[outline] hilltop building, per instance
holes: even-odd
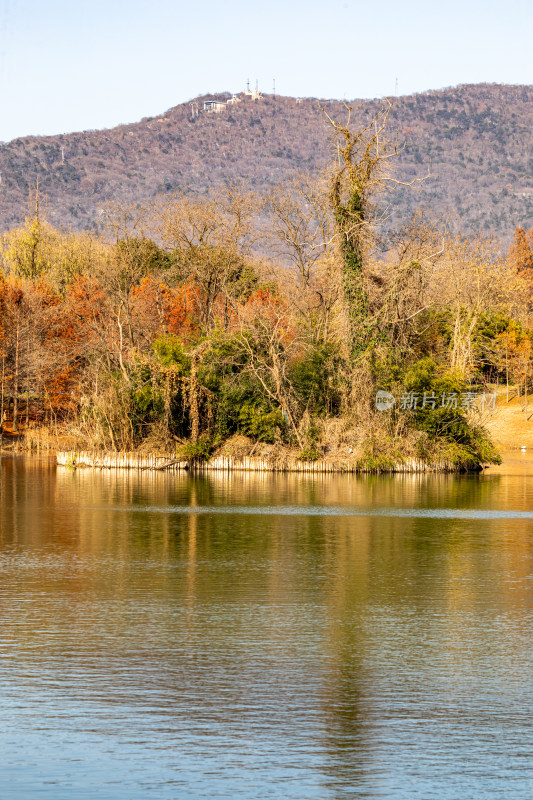
[[[257,87],[251,91],[248,85],[245,90],[239,94],[233,94],[231,98],[226,101],[212,100],[204,101],[203,110],[204,112],[221,113],[227,105],[232,105],[240,102],[243,98],[248,98],[254,101],[260,100],[264,97]],[[194,117],[194,108],[192,116]]]
[[[204,106],[203,110],[208,112],[221,113],[224,109],[227,104],[223,101],[210,100],[204,102]]]

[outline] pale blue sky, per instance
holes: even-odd
[[[272,0],[260,4],[241,0],[174,2],[170,0],[80,0],[0,0],[0,142],[31,134],[47,134],[106,127],[154,115],[199,94],[242,90],[248,77],[269,93],[275,77],[277,93],[296,96],[367,98],[393,94],[397,77],[400,95],[466,83],[488,82],[533,84],[533,0],[485,0],[481,2],[450,0],[440,3],[418,0],[363,2],[359,0]]]

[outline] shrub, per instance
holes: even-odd
[[[180,450],[179,455],[185,459],[193,463],[207,461],[211,455],[212,449],[212,444],[208,438],[203,436],[196,442],[189,442],[182,446]]]
[[[280,409],[267,409],[263,406],[259,405],[254,405],[246,403],[240,409],[238,417],[238,431],[243,434],[262,442],[269,443],[274,443],[280,435],[286,424]]]
[[[462,394],[473,391],[473,387],[468,385],[453,374],[448,373],[438,376],[436,363],[431,358],[424,358],[412,365],[405,375],[405,386],[408,391],[423,396],[423,392],[436,396],[435,409],[429,405],[424,408],[418,407],[411,412],[414,427],[428,436],[421,440],[419,455],[426,458],[431,455],[431,451],[440,450],[443,458],[450,460],[459,468],[471,469],[482,463],[500,463],[500,457],[484,428],[475,424],[466,417],[467,409],[461,408],[458,397]],[[452,404],[442,405],[442,398],[450,395],[457,395],[457,409]]]

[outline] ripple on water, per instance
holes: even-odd
[[[432,475],[417,483],[391,479],[313,481],[280,477],[238,480],[124,476],[56,475],[21,466],[0,474],[0,683],[0,780],[14,798],[139,800],[143,798],[286,798],[290,800],[368,798],[458,800],[464,798],[531,798],[533,731],[530,712],[533,702],[533,527],[521,475],[442,480]]]

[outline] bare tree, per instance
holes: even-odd
[[[452,335],[450,346],[450,368],[462,377],[468,378],[475,367],[474,336],[481,314],[490,310],[510,311],[521,293],[520,285],[524,285],[524,279],[517,275],[512,266],[498,254],[498,249],[494,241],[479,237],[471,239],[458,236],[445,240],[443,251],[432,267],[427,299],[438,307],[447,307],[451,313]]]
[[[444,253],[444,236],[434,221],[426,219],[425,214],[417,213],[412,220],[390,235],[389,246],[381,259],[374,262],[366,282],[373,312],[373,319],[377,330],[386,335],[389,345],[394,348],[409,348],[413,337],[419,333],[416,323],[418,316],[431,309],[432,304],[428,294],[434,265]]]
[[[323,112],[333,131],[337,158],[332,170],[330,198],[334,215],[342,261],[342,287],[348,319],[349,347],[351,356],[356,359],[363,354],[374,338],[370,316],[369,300],[364,279],[368,264],[373,232],[371,214],[371,200],[383,188],[387,181],[410,185],[423,178],[407,183],[391,178],[388,162],[400,152],[397,143],[387,143],[384,132],[392,104],[387,100],[368,125],[359,130],[351,130],[352,107],[346,106],[347,120],[343,123],[334,120],[324,107]]]
[[[265,208],[269,217],[267,239],[271,252],[293,267],[303,289],[307,289],[311,282],[314,270],[317,264],[331,249],[334,235],[331,209],[327,197],[327,189],[324,177],[317,179],[307,175],[299,175],[270,191],[265,202]]]
[[[305,174],[301,174],[274,189],[266,199],[265,208],[268,218],[266,238],[270,253],[276,256],[281,267],[272,270],[273,277],[283,288],[284,294],[308,332],[311,341],[317,344],[326,341],[331,331],[332,316],[339,297],[335,248],[335,228],[328,193],[328,183],[326,175],[315,178]]]
[[[175,261],[176,279],[179,283],[191,280],[198,286],[202,294],[201,316],[204,329],[209,330],[216,322],[215,305],[221,303],[226,322],[231,304],[242,286],[244,277],[251,264],[251,246],[253,239],[253,221],[254,199],[232,186],[226,192],[200,199],[182,195],[175,196],[160,209],[158,228],[159,234],[166,249],[172,252]]]
[[[242,307],[240,314],[241,329],[237,337],[246,355],[246,365],[243,371],[249,373],[260,385],[267,399],[280,407],[285,420],[302,448],[303,442],[296,420],[298,411],[294,393],[288,374],[290,361],[299,352],[300,342],[287,305],[281,298],[267,294]]]

